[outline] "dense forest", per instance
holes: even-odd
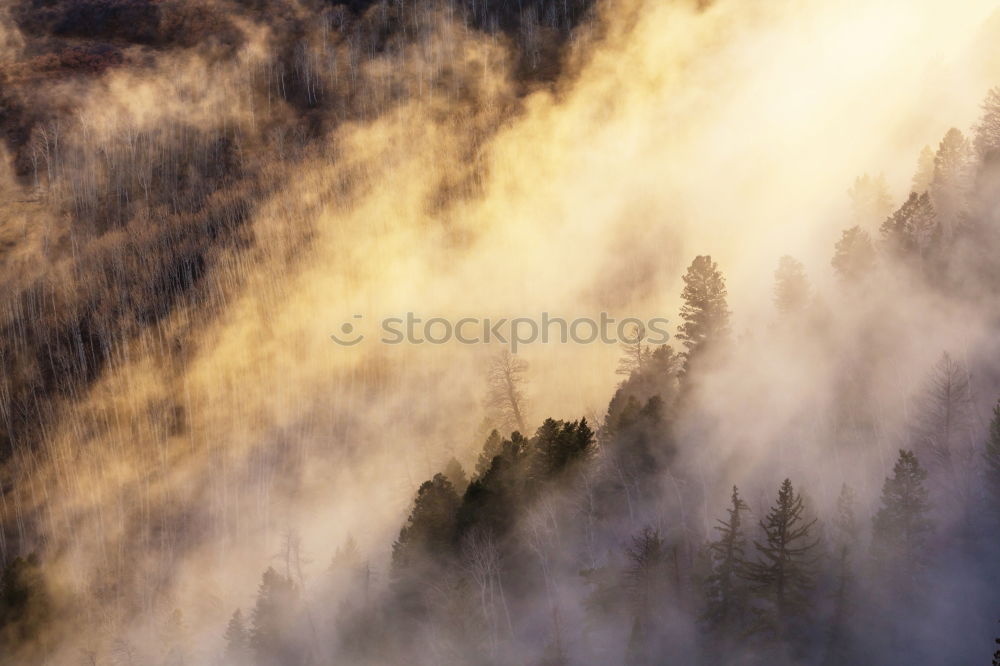
[[[791,0],[755,10],[727,1],[253,0],[17,0],[0,12],[0,664],[300,666],[328,664],[1000,664],[1000,63],[997,12],[968,13],[969,26],[934,22],[960,10],[927,2],[942,48],[972,42],[943,110],[974,119],[964,131],[924,117],[913,93],[888,86],[874,99],[874,63],[847,57],[871,38],[892,79],[905,76],[883,49],[882,17],[860,0],[835,9]],[[398,348],[336,348],[327,334],[353,313],[378,310],[425,309],[452,315],[569,311],[661,314],[672,321],[669,344],[650,344],[642,326],[612,349]],[[838,57],[822,73],[812,56],[815,38]],[[935,96],[950,79],[928,65]],[[834,130],[843,115],[856,133],[847,142]],[[860,92],[839,106],[828,102],[855,84]],[[776,212],[796,221],[768,228]]]

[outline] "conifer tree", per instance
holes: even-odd
[[[590,452],[594,436],[585,419],[579,421],[567,422],[558,421],[548,418],[543,423],[532,440],[536,457],[536,479],[553,478],[576,461],[582,459]]]
[[[227,665],[234,666],[243,666],[249,663],[250,656],[250,649],[249,636],[241,609],[237,609],[233,614],[227,626],[224,636],[226,643],[224,658]]]
[[[817,521],[804,519],[805,506],[801,496],[796,494],[789,479],[785,479],[779,489],[776,503],[760,523],[765,542],[754,542],[761,561],[748,563],[746,575],[756,595],[767,604],[759,614],[763,629],[779,637],[787,635],[791,626],[804,618],[811,609],[810,593],[814,585],[814,551],[820,541],[811,539],[811,531]]]
[[[455,457],[451,457],[445,467],[444,472],[445,477],[452,483],[458,496],[462,496],[468,485],[468,480],[462,466]]]
[[[982,105],[982,115],[975,128],[974,146],[979,158],[985,161],[991,159],[1000,148],[1000,86],[996,86],[989,91]]]
[[[456,518],[460,501],[452,483],[442,474],[438,473],[430,480],[423,483],[418,489],[412,510],[406,523],[400,531],[398,539],[393,545],[392,558],[394,573],[399,574],[402,569],[423,564],[422,560],[430,556],[444,557],[451,549],[454,544],[456,535]]]
[[[846,284],[856,284],[872,272],[876,262],[876,254],[874,246],[868,233],[858,226],[842,231],[841,239],[836,243],[835,250],[831,263],[838,277]]]
[[[913,426],[913,436],[917,449],[923,455],[925,451],[936,469],[940,469],[942,479],[953,492],[959,489],[951,487],[960,480],[954,476],[962,471],[972,457],[972,448],[969,440],[972,414],[972,397],[968,374],[964,365],[945,352],[934,366],[923,392],[918,401],[918,415]]]
[[[300,663],[301,657],[298,640],[294,634],[294,625],[297,615],[299,599],[299,590],[291,579],[277,573],[273,568],[269,567],[263,574],[256,601],[251,617],[251,627],[249,635],[249,644],[253,651],[255,662],[258,666],[288,666]]]
[[[475,469],[476,477],[481,478],[490,467],[495,457],[501,453],[502,445],[502,437],[497,429],[492,430],[484,443],[482,450],[477,460]]]
[[[885,242],[889,249],[896,257],[909,260],[922,259],[930,255],[934,245],[939,237],[939,227],[929,194],[911,193],[906,202],[882,223],[880,228]]]
[[[919,194],[926,192],[930,189],[934,175],[934,151],[928,146],[924,146],[918,158],[917,168],[912,179],[911,186],[911,191]]]
[[[666,544],[658,531],[650,527],[646,527],[634,537],[626,550],[625,584],[631,600],[632,612],[632,623],[625,663],[630,666],[643,666],[655,663],[651,642],[655,628],[656,610],[666,593],[667,570],[670,558]]]
[[[926,559],[925,546],[932,526],[928,518],[929,506],[928,492],[924,485],[927,474],[912,451],[901,450],[893,469],[893,476],[885,479],[881,497],[882,505],[873,519],[873,556],[884,571],[891,570],[907,587],[913,583],[918,571]]]
[[[710,256],[696,256],[683,278],[685,286],[682,292],[683,305],[680,311],[680,315],[683,322],[678,328],[677,338],[682,341],[687,351],[688,362],[706,350],[725,340],[730,332],[730,313],[727,303],[727,291],[724,277]]]
[[[934,210],[945,231],[950,234],[958,224],[967,204],[970,189],[972,173],[972,149],[962,132],[952,127],[946,134],[939,146],[934,159],[934,176],[929,193]]]
[[[734,485],[727,519],[719,520],[715,530],[719,533],[717,539],[709,544],[710,572],[706,578],[706,607],[703,618],[709,629],[724,634],[730,634],[744,622],[747,609],[748,595],[745,582],[747,572],[746,541],[742,525],[742,514],[750,510]]]

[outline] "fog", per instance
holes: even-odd
[[[996,631],[996,538],[959,552],[967,513],[981,506],[977,464],[1000,389],[995,273],[975,259],[997,245],[956,243],[949,269],[923,276],[883,246],[880,224],[907,200],[921,151],[956,126],[972,138],[986,92],[1000,81],[1000,17],[994,2],[803,1],[528,3],[512,29],[507,11],[481,3],[314,3],[303,0],[262,8],[253,3],[134,3],[137,14],[76,29],[91,15],[25,1],[0,13],[0,112],[7,131],[0,174],[0,412],[3,444],[0,560],[38,554],[49,601],[44,628],[12,645],[8,663],[224,663],[226,626],[237,607],[249,619],[264,569],[272,567],[298,587],[303,606],[287,620],[298,651],[255,663],[713,663],[695,607],[698,549],[712,539],[735,483],[749,506],[748,530],[764,518],[780,481],[789,477],[830,540],[842,483],[854,487],[865,554],[882,487],[901,448],[915,448],[929,471],[936,539],[924,607],[881,597],[862,605],[912,638],[898,649],[886,631],[859,639],[868,663],[987,663]],[[524,434],[530,438],[546,419],[587,420],[598,433],[593,458],[517,505],[508,536],[495,535],[502,574],[468,564],[471,536],[457,546],[456,581],[432,568],[432,612],[409,615],[396,585],[422,575],[394,570],[393,550],[419,487],[456,458],[471,481],[493,416],[486,407],[488,370],[503,345],[380,344],[379,321],[412,312],[424,318],[666,317],[676,333],[685,271],[697,255],[711,255],[726,279],[733,343],[677,377],[651,379],[668,406],[650,479],[625,481],[592,525],[584,510],[615,465],[607,407],[621,381],[619,344],[524,344]],[[970,496],[954,501],[914,436],[929,380],[946,351],[969,384],[959,443]],[[580,572],[626,569],[629,541],[649,524],[673,551],[672,589],[652,588],[651,630],[614,603],[598,612]],[[799,633],[818,652],[746,640],[714,663],[846,663],[821,652],[831,607],[820,572],[814,624]],[[858,224],[877,242],[879,263],[864,287],[844,287],[830,261],[841,232]],[[802,262],[811,287],[808,302],[791,315],[774,309],[774,271],[785,254]],[[848,190],[867,174],[884,176],[891,205],[880,216],[859,219]],[[996,228],[995,176],[981,159],[964,215]],[[366,582],[330,570],[331,557],[355,541]],[[355,347],[332,341],[347,321],[366,337]]]

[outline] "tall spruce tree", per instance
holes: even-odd
[[[859,226],[855,226],[842,232],[842,236],[835,246],[835,251],[831,263],[838,277],[845,284],[852,285],[860,282],[874,270],[876,262],[876,252],[870,236],[866,231]]]
[[[420,568],[426,558],[443,557],[447,555],[455,544],[456,532],[456,519],[460,500],[451,481],[442,474],[438,473],[430,480],[423,483],[418,489],[410,515],[393,546],[392,559],[394,574],[411,567]]]
[[[696,256],[683,278],[685,286],[682,292],[683,305],[680,311],[680,315],[683,322],[678,328],[677,338],[682,341],[687,351],[688,364],[697,356],[726,339],[730,331],[730,313],[727,303],[727,291],[724,276],[710,256]]]
[[[919,571],[926,562],[926,542],[932,526],[928,516],[930,507],[928,490],[924,486],[927,474],[912,451],[901,450],[893,469],[893,476],[885,479],[881,496],[882,505],[873,519],[873,557],[884,573],[891,573],[894,578],[905,586],[912,586],[915,582]]]
[[[250,647],[249,636],[241,609],[237,609],[233,614],[227,626],[224,636],[226,642],[224,660],[228,666],[244,666],[250,662]]]
[[[254,655],[254,662],[259,666],[290,666],[301,663],[303,657],[300,642],[295,635],[295,623],[298,615],[299,591],[294,582],[269,567],[263,574],[256,601],[251,617],[251,627],[249,635],[249,643]]]
[[[481,478],[491,466],[493,459],[501,453],[502,447],[502,438],[498,430],[494,429],[490,433],[483,445],[480,455],[478,456],[475,468],[475,474],[477,478]]]
[[[754,593],[765,605],[758,609],[761,630],[780,638],[790,635],[792,628],[807,618],[812,606],[810,595],[814,585],[815,550],[819,543],[819,539],[812,539],[810,535],[817,519],[808,520],[804,517],[805,507],[801,495],[796,493],[789,479],[785,479],[779,489],[776,503],[760,523],[764,536],[764,542],[753,542],[761,560],[748,564],[746,574]]]
[[[921,260],[931,257],[939,235],[939,227],[929,193],[911,193],[906,202],[882,223],[880,228],[884,242],[894,256],[907,261]]]
[[[658,531],[646,526],[631,542],[626,549],[625,585],[631,602],[632,623],[625,661],[626,666],[652,666],[656,661],[652,643],[655,636],[657,612],[667,594],[668,567],[671,557],[666,544]]]
[[[748,592],[745,579],[747,574],[746,541],[742,524],[742,514],[750,509],[739,495],[738,488],[733,485],[730,508],[726,510],[729,517],[717,521],[718,538],[709,544],[710,572],[706,578],[706,605],[703,619],[710,631],[729,637],[742,626],[746,619],[748,600]]]
[[[982,115],[975,127],[974,145],[979,158],[986,161],[994,159],[996,154],[1000,149],[1000,86],[996,86],[989,91],[982,105]]]
[[[972,181],[973,165],[972,148],[962,132],[953,127],[946,134],[940,144],[934,159],[934,177],[929,191],[931,202],[944,234],[949,237],[958,225],[965,211]]]
[[[911,182],[911,192],[922,193],[926,192],[930,189],[934,176],[934,151],[928,146],[924,146],[918,158],[917,167]]]

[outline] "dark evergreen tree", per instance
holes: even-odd
[[[556,421],[550,418],[544,421],[532,441],[536,463],[536,479],[542,480],[555,477],[568,468],[575,462],[583,459],[590,453],[594,439],[594,434],[585,420],[569,422]]]
[[[452,457],[449,460],[444,469],[444,475],[451,482],[455,489],[457,495],[463,495],[468,485],[468,480],[463,468],[456,458]]]
[[[775,272],[774,302],[778,312],[784,315],[791,315],[801,312],[807,305],[810,295],[810,286],[803,267],[802,263],[789,256],[783,256],[779,261],[779,265]]]
[[[241,610],[237,609],[232,616],[227,626],[224,636],[226,643],[224,656],[226,664],[233,666],[241,666],[250,663],[250,649],[249,634]]]
[[[490,467],[494,458],[501,453],[502,438],[498,430],[494,429],[490,433],[483,445],[482,450],[477,460],[475,470],[476,477],[482,477]]]
[[[444,475],[439,473],[430,480],[423,483],[418,489],[410,515],[393,546],[392,559],[394,574],[400,574],[403,570],[413,567],[421,568],[429,560],[446,557],[454,547],[456,538],[456,523],[459,499],[452,483]]]
[[[289,666],[302,663],[303,655],[295,629],[299,608],[299,590],[293,581],[269,567],[263,574],[256,601],[251,617],[251,627],[249,635],[249,643],[254,656],[254,662],[259,666]]]
[[[671,557],[666,544],[658,531],[650,527],[646,527],[634,537],[626,550],[625,587],[628,592],[632,613],[632,624],[625,664],[638,666],[655,663],[654,634],[657,622],[657,612],[666,595],[669,576],[669,564]]]
[[[678,328],[677,338],[682,341],[686,349],[688,363],[708,349],[713,348],[728,338],[730,331],[730,313],[727,303],[727,291],[724,277],[710,256],[696,256],[683,278],[685,286],[682,292],[683,304],[680,311],[680,315],[683,322]]]
[[[811,539],[811,531],[817,520],[808,520],[804,517],[805,507],[801,496],[795,493],[790,480],[786,479],[780,486],[776,503],[760,523],[765,542],[754,542],[761,561],[748,563],[746,576],[755,594],[765,605],[757,607],[759,624],[758,629],[780,639],[794,633],[790,630],[805,620],[812,606],[810,595],[814,585],[814,551],[819,543],[818,539]]]
[[[509,439],[500,441],[498,453],[494,456],[485,471],[470,483],[462,499],[457,521],[459,534],[463,536],[478,526],[483,532],[501,537],[508,532],[514,521],[518,507],[526,495],[530,458],[528,441],[515,431]]]
[[[746,541],[742,524],[742,514],[750,509],[739,495],[738,490],[734,485],[727,519],[718,521],[719,525],[715,527],[719,534],[717,539],[709,544],[710,572],[705,579],[706,591],[706,606],[703,618],[709,629],[731,639],[747,620],[748,594],[745,580],[747,576]]]
[[[841,239],[836,243],[834,256],[831,261],[837,275],[845,284],[855,284],[860,282],[873,271],[876,261],[876,253],[869,234],[860,227],[856,226],[842,232]]]
[[[939,227],[929,194],[911,193],[906,202],[882,223],[881,230],[884,241],[892,254],[898,258],[910,261],[922,260],[931,258],[936,244],[939,238]]]
[[[979,157],[984,161],[990,161],[995,158],[996,151],[1000,151],[1000,86],[996,86],[989,91],[982,105],[982,115],[975,127],[974,147]]]
[[[881,501],[882,505],[873,519],[873,556],[883,572],[890,572],[894,578],[907,587],[914,585],[919,570],[926,561],[927,538],[931,530],[931,523],[928,517],[929,507],[929,495],[924,483],[928,473],[921,467],[916,455],[912,451],[901,450],[893,469],[893,476],[886,479],[882,490]]]

